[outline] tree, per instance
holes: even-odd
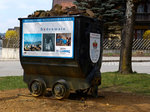
[[[18,47],[19,43],[18,45],[19,41],[19,34],[14,30],[8,30],[5,35],[5,40],[3,42],[4,47],[9,48],[13,48]]]
[[[124,0],[76,0],[75,4],[77,5],[79,9],[84,9],[82,10],[88,9],[92,10],[95,13],[96,17],[100,19],[105,21],[104,26],[105,34],[109,34],[111,32],[117,31],[116,30],[117,27],[122,25],[123,21],[125,21],[123,26],[122,35],[122,43],[120,56],[119,71],[121,73],[132,73],[132,67],[131,63],[132,51],[133,33],[134,22],[135,18],[135,11],[137,4],[141,1],[145,1],[143,0],[125,0],[126,3],[124,3]],[[124,17],[123,3],[126,7],[125,19],[123,19]],[[118,30],[121,30],[121,26],[120,29]]]
[[[6,40],[7,39],[18,38],[18,34],[19,35],[15,30],[8,30],[5,35]]]
[[[131,60],[132,54],[132,48],[133,38],[133,34],[135,19],[135,11],[137,4],[141,1],[139,0],[126,0],[126,12],[125,16],[126,20],[124,26],[123,25],[122,36],[122,43],[120,55],[119,70],[120,73],[125,74],[131,73],[133,72],[132,69],[132,64]]]
[[[100,14],[102,15],[104,22],[105,20],[104,28],[106,29],[105,32],[107,38],[108,35],[106,34],[117,34],[122,33],[119,31],[121,31],[124,19],[124,0],[103,0],[102,8],[103,6],[104,10],[102,10]]]
[[[143,35],[144,40],[145,39],[149,39],[150,41],[150,30],[149,30],[145,31],[145,33]]]
[[[123,23],[124,17],[124,0],[76,0],[74,3],[79,9],[84,10],[90,9],[93,13],[94,11],[95,16],[94,17],[99,19],[100,20],[105,21],[103,22],[104,24],[104,28],[105,36],[103,37],[108,37],[108,34],[112,33],[112,34],[117,33],[119,33],[117,32],[121,30]]]

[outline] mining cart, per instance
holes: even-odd
[[[24,80],[27,84],[30,91],[33,96],[41,96],[46,92],[47,88],[51,89],[53,96],[58,99],[67,98],[72,91],[77,92],[84,92],[90,90],[92,94],[96,96],[97,94],[98,87],[101,83],[101,74],[100,69],[102,61],[102,34],[101,30],[102,28],[97,20],[88,17],[82,16],[67,16],[65,17],[55,17],[33,18],[19,18],[20,22],[20,60],[22,67],[24,71]]]

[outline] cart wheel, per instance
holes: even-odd
[[[29,88],[30,91],[33,96],[39,96],[43,95],[46,91],[46,86],[45,82],[41,79],[36,79],[34,80],[30,83]]]
[[[61,99],[68,98],[70,93],[70,90],[68,85],[66,81],[64,80],[60,80],[58,81],[54,84],[52,88],[52,92],[53,96],[57,99]]]
[[[90,89],[90,92],[93,97],[97,98],[98,96],[98,86],[96,84],[94,87],[93,85]]]

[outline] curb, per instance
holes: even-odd
[[[132,57],[132,62],[150,62],[150,57]],[[119,62],[120,61],[120,57],[103,57],[102,62]]]
[[[0,59],[0,61],[21,61],[18,59]],[[121,60],[102,60],[102,62],[119,62]],[[150,62],[150,60],[132,60],[132,62]]]
[[[18,59],[0,59],[0,61],[21,61]]]
[[[121,60],[102,60],[102,62],[119,62]],[[150,62],[150,60],[132,60],[132,62]]]

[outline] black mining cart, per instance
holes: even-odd
[[[98,21],[94,19],[88,17],[80,16],[69,16],[67,17],[58,17],[36,18],[19,18],[20,22],[20,59],[22,67],[24,71],[24,80],[28,85],[29,91],[35,96],[39,96],[44,94],[47,88],[50,88],[54,97],[60,99],[65,98],[69,96],[70,91],[83,92],[87,90],[91,90],[92,96],[97,94],[98,87],[101,83],[101,75],[100,70],[102,59],[102,39],[101,28]]]

